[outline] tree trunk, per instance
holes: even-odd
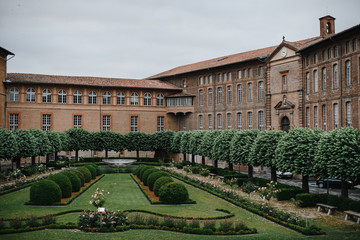
[[[35,162],[35,158],[37,157],[33,156],[31,158],[32,163],[31,163],[33,167],[36,163]]]
[[[206,157],[202,156],[202,164],[205,165],[205,158]]]
[[[348,197],[348,185],[347,181],[342,180],[341,183],[341,197],[349,198]]]
[[[79,159],[78,156],[79,158],[78,154],[78,150],[76,150],[75,153],[75,161],[78,162],[79,160]]]
[[[305,192],[305,193],[309,193],[309,187],[308,182],[309,178],[308,176],[304,176],[303,174],[302,179],[302,187]]]
[[[183,153],[184,160],[182,161],[186,161],[186,153]]]
[[[56,152],[54,153],[55,157],[54,156],[55,161],[56,161],[58,157],[58,153]]]
[[[46,154],[46,164],[50,163],[49,162],[49,154]]]
[[[139,150],[136,150],[137,156],[137,161],[140,161],[139,156]]]
[[[215,160],[214,163],[214,167],[217,168],[218,168],[218,160]]]
[[[195,155],[193,153],[191,159],[192,165],[195,165]]]
[[[228,162],[228,167],[230,171],[233,171],[233,166],[232,162]]]
[[[108,159],[108,150],[105,150],[105,158]]]
[[[21,158],[19,157],[15,157],[16,164],[16,168],[19,169],[20,167],[21,162]]]
[[[276,169],[276,167],[271,167],[271,180],[275,182],[277,182]]]
[[[253,166],[248,166],[248,178],[253,178]]]

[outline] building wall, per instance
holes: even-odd
[[[4,128],[5,126],[5,93],[6,95],[5,87],[2,82],[5,80],[6,72],[6,54],[1,52],[1,49],[0,52],[0,128]]]

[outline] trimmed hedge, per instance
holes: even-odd
[[[83,166],[89,170],[91,174],[91,178],[94,179],[96,178],[97,174],[96,168],[92,165],[88,164],[90,165],[85,165]]]
[[[139,174],[142,168],[146,166],[143,165],[141,165],[137,167],[134,172],[134,175],[139,176]]]
[[[73,170],[74,174],[76,174],[80,180],[80,187],[84,186],[85,182],[85,178],[83,173],[77,170]]]
[[[101,175],[101,171],[98,165],[93,163],[94,164],[90,164],[90,166],[94,167],[96,171],[96,176],[97,176]]]
[[[51,205],[57,202],[60,202],[61,200],[62,193],[60,187],[54,181],[48,180],[42,180],[33,184],[30,189],[30,201],[35,204],[47,205]]]
[[[297,194],[303,193],[305,192],[302,188],[294,187],[292,188],[280,188],[280,192],[278,192],[276,193],[276,197],[278,201],[290,200],[291,198],[295,198]]]
[[[81,181],[79,177],[72,171],[66,171],[62,173],[67,176],[69,179],[71,183],[72,187],[72,192],[78,192],[80,189]]]
[[[143,184],[146,186],[148,186],[148,178],[152,173],[160,171],[160,170],[156,168],[152,168],[147,170],[143,173],[142,179],[143,177]]]
[[[153,189],[155,195],[158,196],[159,196],[159,191],[162,186],[167,183],[172,182],[173,182],[172,178],[169,176],[163,176],[165,177],[161,177],[155,181]]]
[[[159,199],[161,202],[168,203],[179,204],[185,202],[189,200],[189,195],[187,190],[184,184],[179,183],[175,182],[171,182],[162,186],[159,191]]]
[[[163,171],[157,171],[152,173],[151,173],[147,179],[147,183],[150,190],[153,191],[155,182],[157,182],[155,181],[161,177],[165,176],[169,176],[169,174]]]
[[[149,169],[153,168],[155,167],[149,166],[145,166],[142,168],[141,169],[139,172],[139,175],[136,176],[143,182],[143,175],[145,171]]]
[[[71,196],[72,192],[72,186],[70,181],[68,177],[62,173],[57,173],[59,174],[52,175],[48,177],[48,179],[53,181],[57,184],[58,184],[61,190],[63,199],[64,198],[67,198]]]
[[[92,175],[89,169],[85,167],[80,167],[76,169],[81,172],[84,176],[84,180],[86,184],[87,183],[91,181],[92,177]]]

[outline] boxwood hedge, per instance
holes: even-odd
[[[153,189],[155,195],[158,196],[159,196],[159,191],[162,186],[167,183],[172,182],[173,182],[172,178],[169,176],[165,176],[161,177],[155,181]]]
[[[92,177],[92,175],[89,169],[85,167],[80,167],[76,169],[81,172],[84,176],[84,180],[86,184],[87,183],[91,181]]]
[[[89,164],[87,165],[85,165],[83,166],[89,170],[91,174],[91,178],[94,179],[96,178],[97,174],[97,172],[94,166]]]
[[[69,179],[71,183],[72,187],[72,192],[78,192],[80,189],[81,181],[79,177],[72,171],[66,171],[62,173],[67,176]]]
[[[184,184],[175,182],[169,182],[162,186],[159,191],[159,200],[162,202],[166,203],[179,204],[185,202],[189,200],[189,195],[187,190]]]
[[[168,176],[170,175],[166,172],[162,171],[157,171],[152,173],[151,173],[147,179],[147,183],[150,190],[153,191],[154,189],[154,185],[157,179],[158,179],[164,176]]]
[[[64,198],[67,198],[71,196],[72,192],[72,187],[71,183],[69,179],[66,175],[62,173],[57,173],[59,174],[52,175],[48,177],[48,179],[53,181],[57,184],[58,184],[61,190],[63,199]]]
[[[33,204],[47,205],[51,205],[53,204],[61,201],[62,193],[60,187],[54,181],[48,180],[42,180],[33,184],[30,189],[30,202],[35,203]]]

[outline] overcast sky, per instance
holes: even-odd
[[[279,44],[284,35],[289,42],[319,36],[319,18],[326,15],[331,15],[336,18],[335,30],[338,32],[360,23],[360,0],[251,0],[245,1],[239,0],[104,0],[0,0],[0,46],[16,54],[8,63],[8,72],[32,73],[62,75],[130,78],[144,78],[179,66],[226,55],[262,48]]]

